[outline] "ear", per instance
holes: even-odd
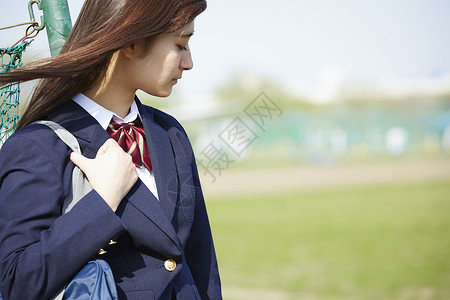
[[[137,54],[135,54],[136,50],[136,46],[135,43],[132,43],[120,49],[120,51],[126,58],[131,59]]]

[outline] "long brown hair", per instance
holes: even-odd
[[[173,32],[193,21],[195,17],[206,9],[206,0],[86,0],[82,8],[79,16],[68,38],[59,55],[28,64],[14,71],[0,75],[0,86],[16,82],[22,82],[37,79],[41,79],[38,83],[27,107],[20,119],[16,129],[21,128],[44,116],[78,93],[89,89],[103,77],[108,67],[112,56],[116,51],[141,39],[150,40],[159,34]]]

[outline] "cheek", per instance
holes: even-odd
[[[155,96],[165,97],[171,94],[172,88],[171,80],[181,75],[179,68],[180,60],[181,56],[178,51],[153,51],[151,54],[144,58],[135,62],[133,68],[136,71],[131,75],[136,83],[135,87]]]
[[[163,67],[165,72],[174,73],[172,72],[179,69],[181,55],[175,51],[172,51],[167,54],[164,60]]]
[[[140,86],[145,85],[151,85],[158,81],[160,72],[159,66],[154,62],[149,60],[143,60],[138,63],[135,66],[136,74],[135,72],[134,77],[139,84]]]

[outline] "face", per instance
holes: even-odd
[[[159,97],[166,97],[170,95],[173,87],[182,76],[184,71],[192,69],[193,63],[189,46],[189,41],[194,31],[194,24],[193,22],[172,33],[162,34],[154,39],[145,53],[143,51],[143,47],[144,41],[139,42],[123,51],[128,58],[127,71],[124,79],[132,89],[140,89],[151,95]]]

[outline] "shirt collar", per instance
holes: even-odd
[[[113,112],[105,108],[83,94],[79,93],[71,99],[85,110],[93,117],[94,117],[101,126],[106,130],[112,118],[116,123],[128,123],[134,121],[138,117],[141,119],[135,100],[133,101],[128,115],[124,118],[119,117]]]

